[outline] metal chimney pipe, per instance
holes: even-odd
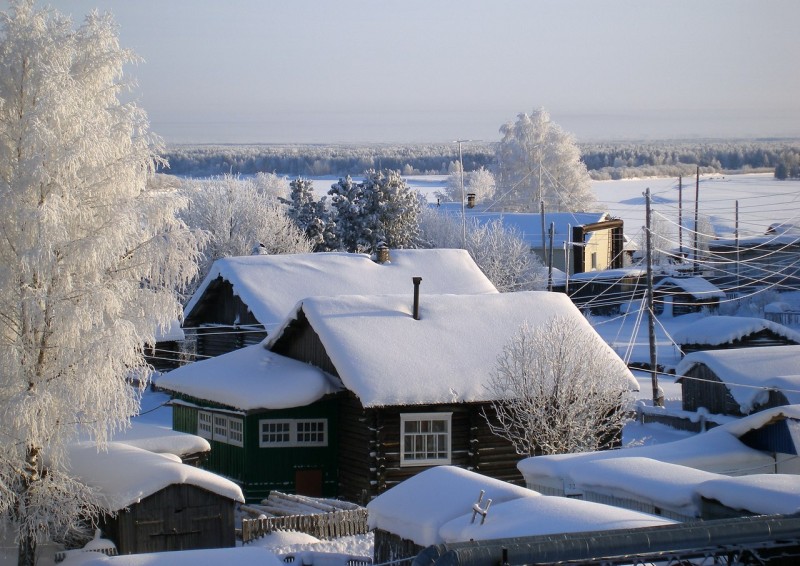
[[[420,319],[419,312],[419,288],[422,278],[420,277],[412,277],[414,287],[413,310],[413,317],[416,321]]]

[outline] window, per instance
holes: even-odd
[[[591,255],[591,269],[593,270],[597,270],[598,262],[597,252],[592,252]]]
[[[238,446],[243,446],[243,420],[239,418],[230,417],[224,414],[215,414],[205,411],[198,411],[198,416],[197,431],[198,435],[206,439],[229,443]]]
[[[207,439],[213,439],[212,420],[212,414],[208,412],[202,411],[198,411],[198,416],[197,435]]]
[[[236,446],[243,446],[243,421],[240,419],[228,418],[228,435],[229,443]]]
[[[402,443],[401,460],[401,466],[422,466],[446,464],[450,464],[451,456],[450,434],[452,413],[420,413],[416,414],[401,414],[401,439]]]
[[[327,446],[327,419],[287,419],[285,420],[260,420],[260,447],[322,446]]]

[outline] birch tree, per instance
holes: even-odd
[[[142,353],[145,343],[154,343],[156,332],[182,313],[175,291],[196,275],[197,239],[175,215],[183,200],[173,192],[147,187],[158,159],[146,116],[136,105],[122,102],[123,66],[135,57],[120,47],[111,16],[89,15],[80,27],[51,9],[35,10],[32,0],[20,0],[0,17],[0,316],[0,512],[16,532],[20,564],[34,564],[37,543],[63,533],[100,508],[91,490],[70,476],[65,446],[83,432],[101,447],[138,412],[140,391],[128,385],[129,372],[147,369]]]
[[[496,417],[484,414],[492,433],[510,441],[520,455],[554,454],[589,451],[611,447],[618,442],[622,427],[628,419],[627,413],[630,401],[624,363],[592,333],[591,327],[557,316],[549,324],[534,328],[524,324],[506,345],[498,359],[496,369],[487,386],[495,400],[492,404]]]
[[[587,168],[580,158],[580,151],[572,136],[551,120],[546,110],[541,108],[529,114],[520,113],[515,122],[509,122],[501,127],[502,138],[497,148],[498,180],[494,200],[498,208],[528,212],[538,212],[541,200],[548,211],[590,211],[595,204]]]
[[[182,213],[182,217],[191,228],[203,230],[208,236],[200,269],[200,277],[204,276],[214,261],[223,257],[256,254],[304,253],[312,251],[311,244],[287,213],[287,208],[274,194],[262,190],[258,179],[244,178],[228,175],[208,180],[194,180],[184,181],[184,188],[190,204]]]

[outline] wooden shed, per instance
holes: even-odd
[[[337,394],[340,386],[337,380],[316,367],[272,353],[259,344],[206,360],[190,364],[163,375],[157,382],[157,387],[173,394],[173,429],[201,436],[211,442],[211,452],[202,467],[234,480],[241,486],[247,500],[253,502],[266,498],[271,490],[314,496],[337,497],[339,488],[338,453],[339,409]]]
[[[725,293],[702,277],[667,277],[658,281],[653,287],[654,306],[655,314],[666,316],[677,316],[700,311],[704,309],[714,312],[718,309],[720,300],[725,299]]]
[[[788,345],[800,345],[800,333],[777,323],[760,318],[728,316],[709,316],[696,321],[673,333],[672,338],[684,354],[699,351]]]
[[[687,355],[676,368],[677,382],[681,384],[683,410],[696,411],[701,408],[715,414],[742,416],[768,408],[800,402],[800,346],[769,346],[755,349],[747,348],[694,352]]]
[[[92,443],[81,443],[70,450],[71,471],[86,484],[97,489],[103,505],[110,513],[101,518],[100,525],[106,537],[115,543],[120,554],[231,547],[235,545],[234,509],[237,502],[244,502],[241,491],[233,482],[200,469],[177,462],[171,458],[119,443],[110,443],[107,452],[98,451]]]
[[[433,465],[457,465],[504,481],[523,482],[515,463],[520,459],[509,442],[492,434],[484,415],[492,418],[491,394],[485,386],[505,343],[523,323],[544,324],[556,316],[573,319],[586,328],[585,339],[604,344],[566,295],[539,291],[488,295],[423,295],[415,317],[411,293],[404,295],[322,297],[303,300],[295,314],[264,343],[276,353],[314,364],[340,379],[345,392],[339,396],[339,496],[355,502],[364,502]],[[635,389],[638,385],[620,359],[619,370],[629,377],[628,386]]]
[[[306,254],[258,255],[224,258],[216,261],[184,309],[184,326],[188,338],[195,342],[198,356],[215,356],[259,342],[290,313],[299,300],[309,296],[325,296],[345,294],[374,294],[403,292],[412,276],[424,277],[430,292],[461,294],[497,293],[496,289],[481,271],[466,251],[458,249],[409,249],[389,251],[389,260],[381,263],[372,260],[369,255],[335,252]]]

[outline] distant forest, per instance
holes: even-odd
[[[459,159],[456,144],[423,144],[321,145],[185,145],[168,147],[164,155],[170,165],[164,172],[182,176],[205,177],[221,175],[226,173],[246,175],[267,172],[290,176],[335,176],[358,175],[369,169],[393,169],[405,174],[448,174]],[[686,141],[595,143],[579,144],[583,159],[593,179],[614,179],[651,176],[690,175],[699,166],[702,172],[774,171],[779,178],[800,177],[800,140],[781,140],[744,141]],[[462,145],[464,169],[470,171],[485,167],[491,169],[495,158],[495,143],[470,143]]]

